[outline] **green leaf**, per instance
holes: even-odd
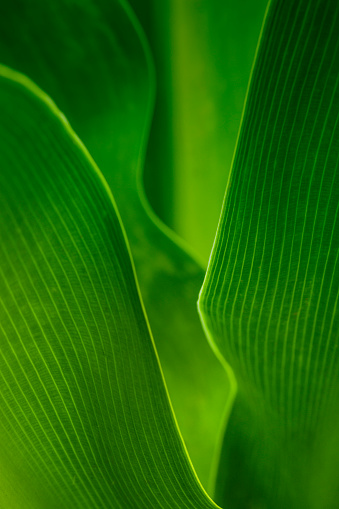
[[[244,0],[240,2],[219,0],[202,0],[196,2],[189,0],[167,0],[170,5],[171,52],[168,59],[173,72],[172,83],[174,167],[174,227],[194,248],[199,255],[208,262],[219,217],[225,187],[228,179],[248,81],[267,0]]]
[[[177,428],[140,298],[130,254],[112,196],[100,172],[82,144],[51,100],[27,78],[2,66],[0,81],[0,165],[0,325],[0,437],[1,507],[8,509],[23,507],[28,509],[95,508],[145,508],[211,508],[216,507],[204,492],[193,471]]]
[[[115,196],[131,246],[142,294],[181,431],[200,480],[207,487],[215,451],[219,442],[219,433],[230,391],[230,385],[223,368],[212,352],[203,333],[196,310],[196,300],[204,275],[204,270],[190,255],[182,244],[154,215],[145,199],[141,181],[145,148],[152,112],[154,96],[154,78],[151,57],[143,33],[126,3],[116,0],[81,1],[71,0],[53,0],[42,2],[38,0],[16,0],[0,5],[0,61],[26,74],[53,98],[69,120],[99,166]]]
[[[219,478],[218,500],[229,507],[306,508],[338,508],[339,424],[338,406],[339,402],[338,363],[339,324],[338,305],[339,271],[338,261],[339,245],[338,225],[339,181],[338,163],[339,115],[339,3],[335,0],[272,1],[265,25],[253,73],[226,197],[210,263],[199,301],[202,317],[216,347],[233,368],[239,387],[239,397],[230,425],[230,435],[226,434],[221,468],[227,479]],[[247,500],[241,497],[240,490],[248,480]]]
[[[146,187],[150,201],[162,219],[180,234],[207,264],[211,249],[236,141],[248,81],[267,0],[244,0],[240,2],[219,0],[130,0],[146,33],[154,57],[157,80],[157,94],[146,160]]]

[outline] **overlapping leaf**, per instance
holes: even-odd
[[[338,480],[338,346],[339,320],[338,309],[339,270],[338,261],[339,244],[338,225],[339,187],[338,156],[339,124],[339,7],[337,0],[295,0],[287,2],[278,0],[272,2],[259,48],[221,219],[210,264],[200,298],[200,311],[217,347],[234,369],[239,385],[240,396],[230,428],[230,435],[226,434],[223,460],[227,478],[226,485],[219,488],[219,498],[229,502],[228,507],[251,507],[255,504],[269,508],[334,508],[338,506],[339,485]],[[248,494],[241,497],[241,486],[248,481]],[[229,473],[236,468],[237,479]]]
[[[195,3],[190,0],[170,0],[170,12],[171,54],[168,60],[172,73],[172,83],[174,167],[174,224],[180,233],[208,263],[221,206],[224,191],[228,178],[250,72],[257,42],[266,6],[268,0],[244,0],[240,1],[204,0]]]
[[[180,427],[196,469],[203,484],[207,486],[208,479],[221,421],[229,390],[228,380],[221,366],[215,358],[203,334],[196,311],[196,299],[203,280],[203,270],[181,246],[170,232],[165,230],[149,209],[143,194],[141,173],[154,93],[154,79],[151,60],[144,37],[126,3],[119,0],[105,1],[39,1],[14,0],[0,5],[0,61],[28,75],[56,101],[98,164],[114,194],[129,238],[143,297]]]
[[[156,354],[140,299],[130,255],[112,197],[99,171],[79,140],[49,98],[23,76],[1,66],[0,89],[0,165],[0,200],[1,204],[0,235],[0,467],[1,477],[0,505],[4,508],[51,509],[87,508],[92,509],[210,508],[216,507],[203,491],[191,467],[173,417]]]

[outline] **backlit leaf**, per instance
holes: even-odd
[[[339,328],[338,302],[339,276],[338,254],[339,250],[338,220],[339,192],[338,151],[339,125],[339,3],[335,0],[272,1],[260,43],[222,214],[210,263],[200,297],[200,308],[205,324],[218,350],[232,366],[239,385],[239,397],[225,442],[220,472],[225,472],[226,480],[220,475],[217,499],[229,507],[306,508],[338,508],[339,406],[338,358]],[[245,483],[249,487],[245,495],[242,488]]]
[[[157,346],[180,428],[201,482],[207,486],[224,410],[229,394],[229,382],[224,370],[213,354],[203,333],[196,310],[196,299],[203,280],[204,270],[190,255],[178,240],[153,214],[145,198],[142,185],[143,162],[154,98],[154,77],[151,57],[143,34],[126,2],[118,0],[81,1],[73,0],[15,0],[0,5],[0,61],[26,74],[55,100],[99,166],[115,196],[129,240],[145,305]]]
[[[0,504],[2,508],[53,509],[109,509],[211,508],[216,507],[204,492],[193,471],[176,425],[141,301],[129,252],[114,202],[107,185],[89,154],[51,100],[25,77],[1,66],[0,89],[0,204],[0,465],[1,481]]]

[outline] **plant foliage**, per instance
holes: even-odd
[[[156,217],[145,198],[142,175],[155,95],[155,74],[152,57],[143,31],[126,0],[53,0],[49,2],[17,0],[0,6],[0,507],[6,509],[130,509],[202,509],[222,507],[226,509],[336,509],[339,503],[338,322],[338,272],[339,6],[337,0],[272,0],[267,10],[252,72],[229,181],[210,261],[206,272],[182,241]],[[222,144],[220,130],[214,135],[203,129],[206,145],[190,159],[196,162],[209,144]],[[210,70],[218,77],[223,67],[211,53]],[[214,28],[217,0],[211,0],[207,17]],[[209,83],[201,102],[219,89]],[[220,174],[220,158],[207,171]],[[202,282],[198,305],[202,326],[195,305]],[[184,230],[191,222],[183,217]]]

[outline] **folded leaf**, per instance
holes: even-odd
[[[185,250],[170,231],[165,229],[149,208],[143,193],[141,173],[153,102],[154,80],[151,57],[144,37],[126,2],[118,0],[79,1],[73,0],[14,0],[0,5],[0,61],[28,75],[55,100],[98,164],[115,196],[128,235],[142,293],[178,421],[194,465],[203,484],[207,485],[222,418],[229,393],[228,379],[205,339],[196,310],[196,301],[205,271]]]
[[[338,257],[339,249],[338,220],[339,188],[338,155],[339,123],[339,3],[335,0],[272,1],[260,43],[222,214],[210,263],[200,297],[200,312],[217,348],[233,368],[239,385],[239,396],[228,439],[226,434],[222,461],[227,480],[220,478],[219,497],[229,507],[306,508],[338,508],[339,483],[337,474],[339,463],[338,406],[339,402],[338,363],[339,325],[338,305],[339,273]],[[245,506],[239,494],[246,479],[250,479]],[[237,482],[233,475],[237,464]]]
[[[1,164],[0,185],[0,437],[1,507],[8,509],[23,507],[30,509],[109,508],[119,509],[138,508],[211,508],[216,507],[204,492],[193,471],[175,422],[140,297],[128,248],[112,196],[102,176],[80,141],[50,99],[25,77],[1,66],[0,89],[0,158]]]

